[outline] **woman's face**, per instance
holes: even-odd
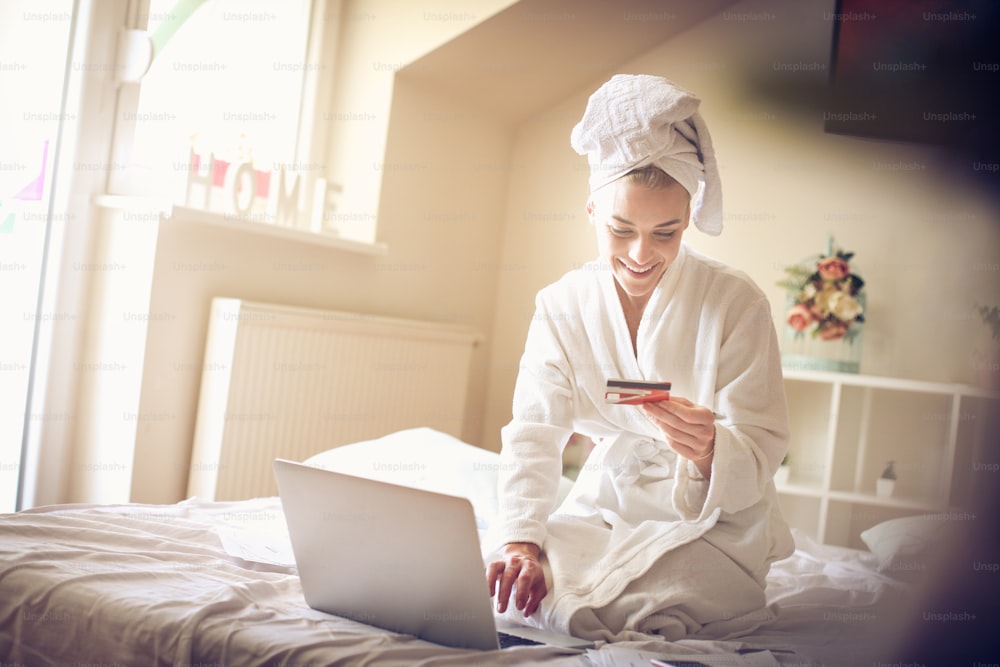
[[[596,232],[600,258],[610,264],[619,288],[634,302],[643,306],[662,276],[678,254],[683,232],[688,226],[690,214],[690,195],[680,184],[673,184],[663,189],[649,189],[644,185],[618,180],[592,193],[587,205],[587,210]]]

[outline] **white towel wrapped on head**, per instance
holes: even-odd
[[[720,235],[723,226],[721,185],[711,139],[706,126],[698,111],[700,99],[665,78],[647,75],[618,75],[614,76],[590,96],[583,118],[572,130],[571,145],[579,154],[587,156],[590,164],[590,190],[594,191],[635,169],[654,164],[679,182],[693,196],[692,220],[697,228],[710,235]]]

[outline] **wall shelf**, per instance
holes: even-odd
[[[976,485],[991,483],[981,475],[985,462],[994,463],[999,455],[990,436],[1000,431],[1000,392],[965,385],[821,371],[786,370],[784,376],[790,416],[789,479],[777,487],[782,508],[790,524],[826,543],[861,548],[860,532],[889,518],[916,514],[960,510],[970,504]],[[875,481],[889,460],[894,461],[899,480],[892,496],[875,495]]]
[[[272,224],[180,206],[174,206],[169,218],[202,223],[228,229],[263,235],[367,255],[385,255],[388,249],[385,243],[360,241],[341,237],[330,234],[276,224]]]
[[[111,195],[102,195],[94,198],[94,204],[105,208],[156,214],[160,214],[168,221],[174,219],[188,221],[236,231],[262,235],[361,254],[378,256],[385,255],[389,249],[386,244],[378,242],[368,242],[345,238],[330,234],[282,225],[265,223],[236,216],[182,206],[174,205],[162,199],[142,197]]]

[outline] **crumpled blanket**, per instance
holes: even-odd
[[[685,637],[721,639],[746,633],[775,617],[766,605],[762,578],[741,567],[732,557],[703,537],[716,526],[722,511],[716,507],[694,521],[685,520],[665,498],[681,493],[673,478],[677,464],[686,464],[664,442],[625,433],[599,443],[568,498],[550,519],[543,554],[551,595],[543,601],[536,624],[580,637],[613,642],[643,640],[655,635],[674,642]],[[614,504],[597,502],[598,497],[617,499]],[[653,561],[647,556],[652,553],[663,554]]]

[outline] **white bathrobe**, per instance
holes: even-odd
[[[764,586],[770,563],[792,554],[793,541],[778,509],[772,477],[787,448],[787,417],[779,353],[768,301],[762,291],[742,273],[683,246],[653,292],[638,329],[635,355],[609,266],[598,261],[580,267],[538,293],[514,394],[512,420],[502,431],[500,509],[493,543],[531,542],[542,546],[549,591],[532,622],[583,637],[611,641],[661,636],[672,641],[685,636],[723,638],[750,631],[772,617],[765,607]],[[617,378],[672,382],[671,393],[713,410],[718,415],[711,480],[707,482],[692,463],[676,455],[638,406],[604,404],[606,379]],[[554,508],[565,443],[573,431],[589,436],[597,443],[570,494],[559,508]]]

